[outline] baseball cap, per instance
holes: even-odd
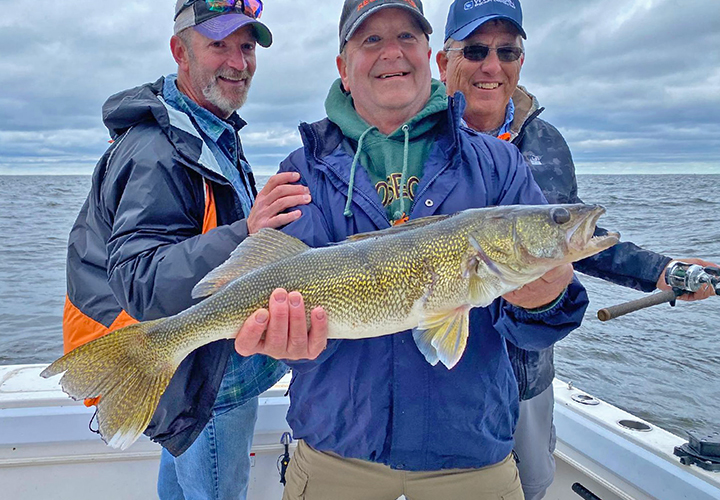
[[[522,10],[519,0],[455,0],[450,8],[445,29],[445,42],[450,38],[460,41],[468,37],[481,25],[493,19],[504,19],[510,22],[516,27],[523,38],[527,38],[522,26]]]
[[[406,9],[414,15],[419,22],[424,32],[428,35],[432,33],[432,28],[428,20],[424,17],[422,4],[420,0],[345,0],[340,20],[339,28],[340,52],[342,52],[346,42],[351,38],[354,33],[367,18],[381,9],[389,7]]]
[[[260,46],[269,47],[272,42],[272,35],[269,29],[258,20],[262,12],[262,0],[177,0],[175,10],[174,34],[192,26],[201,34],[213,40],[222,40],[243,26],[252,25],[255,37]]]

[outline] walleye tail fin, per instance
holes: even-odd
[[[162,394],[165,390],[177,367],[172,360],[160,360],[153,356],[147,346],[148,332],[167,320],[161,319],[131,325],[109,333],[73,350],[47,367],[40,375],[45,378],[65,372],[60,381],[63,391],[76,400],[99,397],[97,404],[97,416],[100,435],[107,444],[116,448],[126,449],[139,437],[148,426]]]
[[[466,347],[469,328],[469,307],[463,307],[444,313],[429,315],[422,319],[419,324],[413,332],[413,337],[417,346],[428,362],[434,366],[439,360],[449,369],[453,368],[461,358]]]

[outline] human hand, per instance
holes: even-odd
[[[708,284],[703,284],[697,292],[684,294],[678,297],[679,300],[686,301],[691,301],[702,300],[708,297],[715,295],[713,287]],[[696,258],[681,258],[673,260],[683,262],[690,264],[697,264],[704,267],[720,267],[718,265],[711,262]],[[672,288],[665,282],[665,275],[666,267],[661,274],[656,284],[656,288],[660,290],[669,290]],[[668,267],[672,264],[672,260],[668,265]]]
[[[549,271],[536,280],[510,293],[503,295],[504,299],[514,305],[526,309],[535,309],[551,303],[561,294],[573,279],[573,266],[570,264],[564,264]]]
[[[311,199],[309,190],[306,186],[290,184],[300,179],[300,174],[296,172],[282,172],[272,176],[257,196],[247,220],[248,233],[252,235],[264,227],[275,228],[281,227],[298,219],[302,212],[298,209],[288,213],[282,213],[289,208],[309,203]]]
[[[311,311],[311,327],[308,333],[304,303],[301,294],[297,292],[287,292],[283,289],[277,288],[271,295],[268,309],[259,309],[246,320],[235,340],[235,349],[241,355],[265,354],[276,359],[315,359],[325,348],[327,344],[328,327],[326,314],[320,306]]]

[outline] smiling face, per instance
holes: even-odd
[[[385,134],[389,134],[423,109],[431,94],[431,74],[429,62],[431,52],[426,35],[413,16],[404,9],[392,8],[383,8],[363,22],[346,44],[343,52],[336,60],[343,86],[352,96],[356,111],[362,118]]]
[[[251,26],[244,26],[222,40],[216,41],[202,35],[191,28],[171,39],[171,48],[178,65],[178,88],[197,103],[221,118],[226,118],[234,111],[240,108],[246,100],[252,78],[256,68],[255,48],[257,44]]]
[[[494,130],[503,124],[507,105],[518,84],[520,72],[524,59],[524,55],[514,62],[500,62],[495,51],[490,51],[484,61],[471,61],[463,57],[462,52],[456,51],[438,53],[437,60],[442,81],[446,84],[449,96],[458,91],[463,93],[467,102],[464,118],[473,129],[484,132]],[[496,21],[490,21],[482,25],[463,41],[454,43],[452,47],[462,47],[467,45],[482,44],[494,48],[506,46],[521,47],[521,38],[517,30],[508,23]]]

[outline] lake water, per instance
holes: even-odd
[[[590,294],[591,304],[583,325],[555,347],[558,376],[599,397],[677,434],[688,428],[708,432],[720,429],[720,343],[717,330],[720,325],[720,299],[714,297],[702,302],[657,306],[605,323],[596,320],[597,309],[640,297],[645,294],[580,275]],[[90,176],[0,176],[0,364],[48,363],[62,354],[61,321],[65,290],[65,250],[68,233],[89,189]],[[602,203],[609,210],[599,223],[602,227],[621,231],[623,239],[673,257],[701,257],[720,264],[719,176],[681,175],[638,176],[580,175],[578,181],[580,197],[587,203]],[[259,176],[259,182],[263,184],[267,177]]]

